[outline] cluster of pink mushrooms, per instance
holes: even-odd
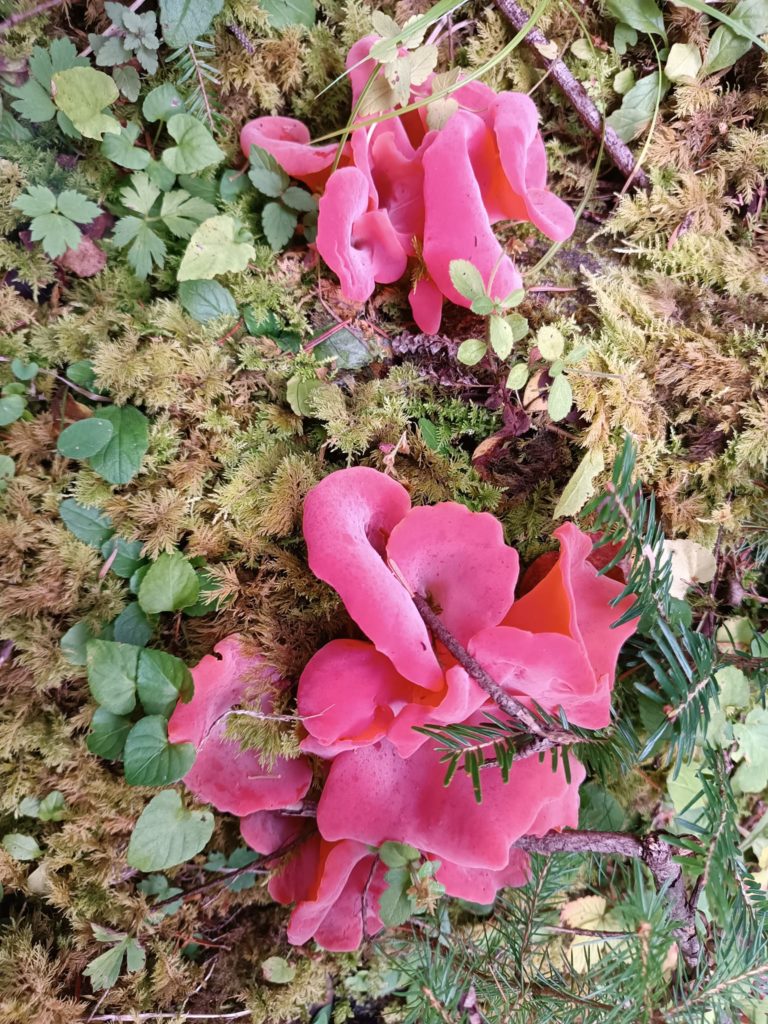
[[[493,769],[483,774],[483,803],[476,803],[470,778],[461,771],[446,789],[436,744],[413,726],[477,723],[499,707],[427,628],[412,595],[426,597],[442,624],[506,691],[531,709],[535,703],[553,714],[561,707],[572,724],[591,729],[607,726],[618,652],[635,623],[612,628],[627,604],[613,605],[624,585],[594,568],[591,538],[569,522],[556,531],[561,553],[528,571],[540,579],[518,599],[518,555],[504,540],[501,524],[489,513],[474,513],[456,502],[413,508],[406,488],[382,472],[360,467],[333,472],[311,490],[305,502],[304,529],[310,569],[336,591],[363,637],[332,640],[311,658],[299,679],[297,697],[304,755],[268,764],[226,736],[227,715],[252,692],[255,678],[265,679],[264,659],[249,653],[236,635],[225,639],[193,669],[195,692],[190,703],[179,703],[169,723],[169,740],[194,743],[198,756],[184,783],[199,799],[240,817],[243,839],[264,855],[290,846],[290,851],[269,882],[269,892],[278,903],[293,904],[287,939],[298,945],[311,939],[330,951],[352,950],[382,927],[378,904],[387,872],[376,851],[387,840],[409,844],[440,864],[435,877],[449,895],[488,904],[500,888],[526,882],[529,858],[512,844],[521,837],[577,824],[582,767],[572,759],[571,775],[534,756],[514,762],[507,784]],[[319,794],[315,820],[295,814],[311,789]],[[272,694],[287,684],[267,671]],[[260,711],[269,714],[273,701],[265,694]]]
[[[527,95],[511,92],[498,93],[480,82],[469,81],[451,93],[457,107],[442,128],[429,130],[426,107],[353,129],[337,162],[338,144],[310,145],[309,131],[301,121],[284,117],[263,117],[247,122],[240,135],[243,152],[248,156],[253,144],[269,152],[289,175],[321,193],[316,246],[325,263],[338,275],[343,295],[351,301],[365,301],[378,283],[393,283],[409,272],[411,283],[409,299],[415,321],[422,331],[433,334],[439,329],[444,298],[465,308],[470,302],[455,289],[450,276],[450,263],[460,258],[476,265],[493,298],[502,298],[521,287],[521,276],[493,233],[493,224],[502,221],[529,221],[554,241],[564,241],[575,229],[572,209],[546,188],[547,162],[535,105]],[[377,65],[368,55],[379,37],[370,35],[357,42],[348,53],[347,64],[355,103]],[[431,96],[433,76],[411,91],[411,101]]]

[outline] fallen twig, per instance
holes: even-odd
[[[701,949],[695,926],[696,899],[687,895],[681,866],[675,862],[670,845],[656,833],[640,838],[624,832],[575,831],[551,832],[541,837],[525,836],[516,841],[513,846],[526,851],[550,855],[561,852],[611,854],[639,859],[647,866],[653,877],[657,890],[663,893],[670,918],[681,923],[675,935],[684,962],[692,970],[698,965]]]
[[[526,32],[525,41],[532,47],[537,61],[553,78],[572,104],[579,118],[595,137],[603,140],[605,149],[613,163],[627,178],[627,184],[632,183],[643,189],[649,188],[650,182],[629,148],[610,126],[606,125],[599,111],[581,84],[558,56],[553,56],[557,48],[535,27]],[[515,0],[495,0],[496,5],[516,30],[521,31],[531,18]]]

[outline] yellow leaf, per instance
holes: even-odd
[[[690,586],[697,583],[708,583],[713,579],[716,571],[716,561],[711,551],[699,543],[689,540],[665,540],[664,545],[665,552],[672,558],[672,579],[671,596],[683,600]]]

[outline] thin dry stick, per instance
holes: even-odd
[[[66,0],[46,0],[30,10],[16,12],[0,23],[0,34],[4,34],[17,25],[25,21],[44,13],[48,10],[61,5]]]
[[[556,82],[573,106],[580,120],[596,138],[604,140],[605,149],[614,164],[628,180],[644,190],[650,187],[649,179],[636,161],[631,151],[610,126],[606,125],[599,111],[583,87],[560,58],[550,56],[557,50],[538,28],[534,27],[526,33],[525,41],[532,47],[536,60]],[[496,5],[516,30],[521,31],[529,20],[530,15],[514,0],[495,0]]]
[[[126,1022],[126,1024],[133,1024],[140,1021],[169,1020],[178,1020],[182,1017],[186,1020],[225,1021],[242,1019],[253,1015],[251,1010],[246,1009],[230,1013],[198,1014],[192,1014],[182,1010],[174,1012],[157,1012],[126,1014],[116,1014],[95,1016],[90,1019],[95,1022]]]
[[[498,705],[507,715],[516,720],[530,733],[538,739],[561,743],[573,743],[573,735],[563,730],[552,729],[543,723],[518,700],[505,692],[501,687],[445,626],[424,597],[413,593],[412,599],[419,613],[435,638],[439,640],[478,684]]]
[[[671,847],[656,833],[640,838],[625,833],[589,831],[551,832],[542,837],[523,836],[511,845],[523,850],[548,855],[561,852],[611,854],[640,859],[647,866],[653,877],[657,890],[663,892],[670,917],[681,924],[675,934],[684,962],[691,969],[695,969],[700,957],[701,949],[695,926],[695,899],[687,896],[682,868],[673,858]]]

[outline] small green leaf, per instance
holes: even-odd
[[[440,446],[438,432],[436,426],[429,420],[425,418],[420,418],[418,422],[419,428],[424,441],[431,450],[436,451],[440,451]]]
[[[479,300],[486,295],[485,286],[480,272],[469,260],[460,259],[450,261],[449,271],[452,284],[461,295],[471,301]]]
[[[128,541],[120,537],[112,536],[101,546],[101,552],[106,562],[110,561],[110,571],[121,578],[129,579],[144,560],[141,555],[143,545],[142,541]]]
[[[57,196],[57,208],[60,213],[77,224],[87,225],[97,218],[102,212],[99,206],[75,190],[64,190]]]
[[[486,343],[480,339],[467,339],[461,343],[456,354],[459,361],[466,365],[475,365],[486,355],[487,349]]]
[[[407,894],[407,890],[411,885],[410,871],[404,867],[397,867],[389,870],[386,874],[385,878],[387,885],[379,900],[379,911],[382,922],[389,927],[397,927],[405,923],[413,913],[415,909],[415,904],[412,898]]]
[[[237,306],[231,292],[217,281],[213,280],[188,280],[180,282],[178,290],[178,298],[183,308],[197,321],[203,323],[222,317],[236,318],[238,314]]]
[[[616,93],[623,96],[634,86],[636,80],[634,70],[630,68],[626,68],[619,72],[613,79],[613,88]]]
[[[547,405],[549,415],[553,422],[557,422],[565,418],[571,410],[573,402],[573,397],[570,383],[564,374],[560,374],[553,381],[549,390]]]
[[[87,138],[101,140],[105,132],[119,133],[121,129],[119,122],[113,117],[102,112],[118,98],[119,92],[112,78],[105,73],[89,67],[76,67],[53,74],[52,82],[52,97],[55,104],[69,119],[77,130]]]
[[[87,749],[93,754],[109,760],[121,760],[126,739],[133,726],[131,719],[123,716],[116,715],[100,706],[95,712],[91,722],[91,728],[86,740]]]
[[[180,698],[186,702],[192,699],[194,688],[193,678],[189,669],[181,659],[159,650],[148,649],[141,652],[139,658],[137,682],[138,695],[146,714],[169,717]]]
[[[102,141],[101,151],[106,158],[121,167],[138,171],[146,170],[151,158],[149,152],[134,145],[139,133],[138,125],[130,124],[120,130],[119,134],[112,133],[105,135]]]
[[[188,560],[178,552],[161,554],[149,569],[143,579],[139,588],[138,599],[144,611],[151,614],[182,609],[195,603],[198,596],[200,584],[194,569]]]
[[[296,973],[296,967],[280,956],[272,956],[263,961],[262,966],[262,973],[265,980],[272,984],[287,984],[294,980]]]
[[[153,798],[144,810],[135,827],[128,847],[127,861],[130,866],[145,872],[160,871],[183,863],[201,851],[210,839],[214,829],[214,817],[209,811],[186,811],[176,790],[165,790]]]
[[[0,427],[9,425],[19,419],[22,415],[26,407],[26,403],[24,398],[18,395],[11,394],[5,397],[0,398]]]
[[[58,452],[67,458],[84,459],[91,457],[104,448],[111,439],[114,433],[114,426],[109,420],[98,417],[92,417],[76,422],[65,428],[58,437],[57,448]]]
[[[505,318],[496,315],[490,316],[490,340],[491,346],[496,355],[501,359],[506,359],[511,353],[515,345],[514,334],[511,327]]]
[[[656,71],[641,79],[624,95],[621,106],[606,119],[606,124],[613,128],[624,142],[629,142],[640,135],[650,126],[659,103],[670,87],[668,80]]]
[[[182,778],[191,769],[196,753],[194,745],[190,743],[172,744],[167,739],[167,723],[164,717],[157,715],[143,718],[133,726],[125,742],[124,755],[124,766],[126,782],[130,785],[155,786],[166,785]]]
[[[694,82],[702,65],[702,58],[698,46],[693,43],[674,43],[670,49],[664,70],[666,77],[674,83],[690,83]]]
[[[160,22],[164,40],[172,48],[186,47],[207,34],[213,20],[222,10],[224,0],[160,0]]]
[[[192,174],[219,163],[224,159],[225,154],[216,143],[209,130],[194,116],[184,113],[178,113],[169,118],[166,126],[169,133],[178,144],[162,152],[162,162],[175,174]]]
[[[123,933],[115,933],[111,937],[108,930],[98,929],[93,925],[94,934],[99,941],[114,941],[115,937],[120,940],[110,949],[97,957],[87,965],[83,972],[90,980],[91,986],[95,991],[109,989],[115,985],[120,975],[124,958],[128,972],[134,973],[143,969],[145,962],[145,953],[138,941],[134,938],[130,938]]]
[[[480,316],[486,316],[493,312],[495,305],[494,300],[484,295],[476,299],[472,300],[470,308],[473,313]]]
[[[281,197],[283,203],[287,206],[294,210],[302,212],[312,212],[317,210],[317,202],[312,194],[304,189],[296,186],[292,186],[285,189]]]
[[[657,34],[666,38],[663,16],[661,11],[654,0],[606,0],[605,7],[606,11],[619,21],[638,31],[650,34]]]
[[[314,410],[310,399],[313,391],[322,386],[321,382],[316,379],[304,379],[296,374],[288,380],[286,387],[286,395],[288,403],[295,414],[299,416],[314,416]]]
[[[324,341],[312,348],[314,359],[321,360],[331,358],[335,359],[335,366],[340,369],[360,369],[372,362],[372,354],[363,337],[354,330],[346,327],[341,327],[336,330]]]
[[[121,94],[131,102],[137,102],[140,91],[140,78],[136,69],[131,64],[118,67],[113,67],[112,76]]]
[[[266,204],[262,212],[262,229],[273,251],[280,251],[289,242],[293,235],[297,224],[297,217],[296,213],[277,202],[271,202]]]
[[[313,0],[260,0],[260,7],[267,15],[270,25],[276,29],[282,29],[294,25],[300,25],[311,27],[315,24],[316,10]]]
[[[514,308],[521,304],[525,296],[525,293],[523,289],[516,289],[511,292],[503,299],[501,304],[504,309],[509,309]]]
[[[527,382],[529,374],[529,367],[527,363],[519,362],[512,367],[507,378],[506,385],[510,390],[520,390],[524,388]]]
[[[89,688],[96,702],[116,715],[126,715],[133,711],[136,704],[136,687],[140,649],[131,645],[98,639],[94,639],[87,644],[87,663]]]
[[[246,268],[249,261],[255,257],[255,250],[252,244],[252,236],[230,216],[223,215],[210,218],[201,224],[190,239],[176,277],[179,281],[209,279],[228,272],[238,273]]]
[[[66,817],[67,811],[66,802],[62,793],[55,789],[40,801],[37,813],[37,817],[42,821],[61,821]]]
[[[33,241],[41,241],[44,251],[50,258],[55,259],[62,255],[69,248],[77,248],[81,238],[81,233],[79,229],[71,220],[59,213],[51,213],[39,216],[33,219],[30,225],[30,236]]]
[[[158,121],[167,121],[175,115],[184,112],[185,106],[183,97],[171,83],[165,83],[151,90],[144,99],[142,107],[142,112],[145,120],[151,123]]]
[[[26,862],[35,860],[43,853],[36,840],[30,836],[18,833],[9,833],[4,836],[2,840],[2,846],[11,857],[18,861]]]
[[[100,410],[101,417],[110,421],[113,427],[113,435],[104,448],[89,458],[91,468],[111,484],[126,484],[134,477],[141,467],[142,459],[148,448],[148,420],[139,410],[131,406],[108,406]]]
[[[290,183],[290,178],[278,163],[276,159],[266,150],[253,144],[250,148],[249,157],[250,164],[247,176],[259,192],[266,196],[273,198],[279,197],[283,191],[287,189]]]
[[[48,187],[37,185],[29,185],[11,205],[21,211],[26,216],[32,218],[56,211],[56,196]]]
[[[137,601],[132,601],[126,607],[116,618],[113,623],[114,639],[119,642],[144,647],[148,643],[154,632],[154,624],[143,611]]]
[[[87,662],[87,643],[97,636],[85,620],[80,620],[67,630],[60,639],[60,647],[63,655],[70,664],[84,666]]]
[[[583,507],[594,492],[594,479],[604,468],[604,458],[601,449],[591,449],[586,454],[565,487],[555,508],[552,518],[575,516]]]
[[[406,867],[412,862],[420,860],[421,856],[419,850],[408,844],[391,841],[386,841],[379,848],[379,856],[385,865],[390,868]]]
[[[224,171],[221,176],[219,186],[219,190],[221,198],[225,203],[230,203],[235,200],[248,189],[248,177],[244,171],[230,168]]]
[[[743,793],[760,793],[768,786],[768,709],[758,706],[751,709],[743,722],[735,724],[733,730],[738,746],[733,755],[734,760],[741,762],[738,767],[734,776],[734,785]]]
[[[34,362],[25,362],[18,358],[14,358],[11,362],[10,367],[13,374],[18,380],[25,381],[29,381],[35,378],[39,371],[39,365]]]
[[[113,533],[114,529],[108,516],[91,507],[81,505],[75,500],[70,498],[62,501],[59,507],[59,515],[67,527],[78,539],[95,548],[100,548]]]
[[[15,461],[9,456],[0,453],[0,493],[4,490],[7,485],[7,481],[11,479],[15,476]]]
[[[536,344],[543,358],[550,362],[560,359],[564,351],[565,345],[565,339],[561,331],[557,328],[551,325],[546,325],[540,328],[536,336]]]

